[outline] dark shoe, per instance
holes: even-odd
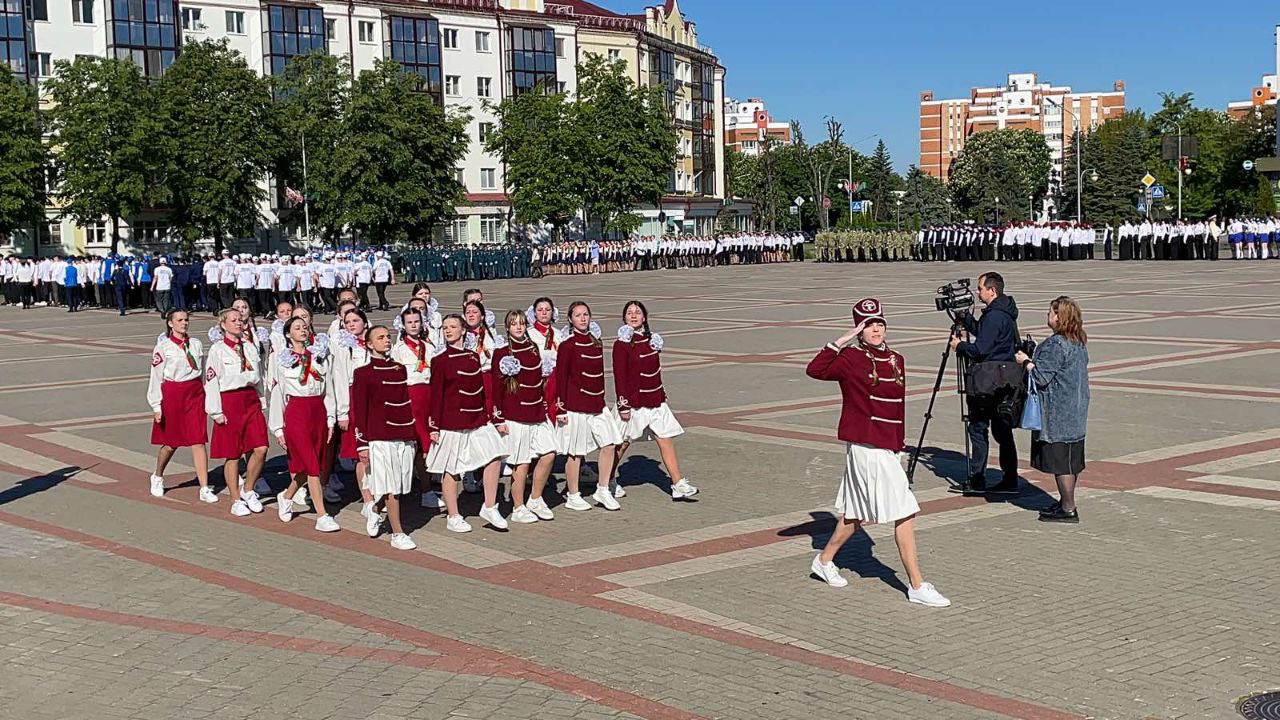
[[[1075,523],[1079,523],[1078,511],[1065,512],[1060,506],[1056,506],[1040,513],[1039,520],[1045,522],[1052,522]]]
[[[974,476],[961,481],[954,487],[950,488],[951,491],[965,495],[982,495],[985,491],[985,482],[983,478],[979,476]]]
[[[1055,513],[1061,511],[1061,502],[1056,502],[1049,507],[1039,510],[1039,515],[1051,515]]]
[[[987,488],[986,492],[990,494],[1009,494],[1016,495],[1019,491],[1018,479],[1014,479],[1006,479],[995,485]]]

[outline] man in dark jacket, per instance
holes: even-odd
[[[961,487],[962,491],[1002,493],[1016,493],[1018,489],[1018,459],[1012,427],[994,413],[995,402],[970,399],[968,435],[971,447],[966,481]],[[1013,362],[1018,338],[1017,318],[1018,310],[1013,298],[1004,294],[1004,280],[999,273],[989,272],[979,276],[977,295],[986,308],[977,320],[970,313],[962,317],[965,330],[975,337],[971,343],[954,336],[950,340],[951,349],[971,363],[1002,361]],[[999,460],[1003,476],[1000,483],[990,488],[986,486],[985,477],[989,447],[988,430],[999,446]]]

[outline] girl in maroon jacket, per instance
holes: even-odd
[[[585,302],[577,301],[568,308],[572,332],[558,347],[555,372],[558,422],[561,429],[561,449],[566,455],[566,477],[568,489],[565,507],[574,510],[589,510],[591,506],[582,498],[579,489],[579,478],[583,457],[598,449],[598,484],[592,499],[608,510],[619,510],[620,506],[608,486],[613,471],[616,446],[622,442],[621,426],[605,406],[604,358],[599,326],[591,320],[591,311]]]
[[[558,435],[550,421],[544,394],[544,382],[555,366],[555,357],[544,358],[529,336],[527,319],[521,311],[511,310],[506,314],[507,345],[496,350],[493,357],[492,380],[494,391],[492,419],[505,441],[507,465],[513,468],[511,491],[514,506],[510,520],[521,523],[532,523],[555,518],[542,496],[557,452]],[[533,483],[529,503],[525,505],[525,487],[531,465],[533,469]]]
[[[364,484],[371,495],[373,504],[366,516],[366,530],[369,537],[377,537],[383,519],[376,506],[381,500],[392,528],[391,545],[396,549],[411,550],[417,547],[401,526],[399,496],[411,491],[416,447],[415,420],[407,384],[408,374],[405,366],[389,357],[392,344],[389,328],[376,324],[366,332],[365,340],[371,356],[369,362],[354,371],[351,389],[351,427],[360,461],[368,466]]]
[[[448,515],[447,529],[454,532],[469,532],[472,528],[458,512],[458,478],[467,472],[483,469],[484,504],[479,515],[496,529],[505,530],[508,524],[497,508],[497,491],[500,460],[505,454],[502,438],[491,423],[486,404],[483,372],[473,336],[465,332],[463,317],[451,313],[443,319],[443,333],[446,344],[434,357],[431,367],[429,426],[432,444],[426,462],[428,472],[443,473],[442,483]]]
[[[856,533],[862,523],[895,522],[895,539],[910,583],[908,601],[941,608],[951,603],[920,576],[914,532],[914,517],[920,511],[898,456],[904,445],[905,391],[905,365],[903,356],[891,350],[885,341],[886,323],[879,300],[869,298],[858,301],[853,310],[855,326],[834,342],[825,346],[809,364],[806,371],[811,378],[839,382],[843,403],[837,436],[846,442],[846,468],[836,497],[837,525],[827,544],[811,563],[811,572],[835,588],[847,585],[833,561],[841,546]]]
[[[617,402],[616,412],[623,427],[624,442],[618,447],[616,466],[620,466],[623,456],[633,441],[648,437],[656,441],[663,462],[672,481],[672,499],[679,500],[691,497],[699,491],[680,474],[673,438],[683,434],[684,430],[668,407],[661,375],[660,351],[663,347],[663,337],[650,331],[646,307],[641,302],[632,300],[624,306],[624,325],[620,328],[612,350],[613,370]],[[625,491],[615,483],[614,497],[624,497]]]

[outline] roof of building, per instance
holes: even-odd
[[[627,17],[585,0],[556,0],[555,4],[568,6],[572,8],[575,14],[592,15],[607,17]]]

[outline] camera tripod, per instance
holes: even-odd
[[[937,397],[943,381],[952,352],[950,341],[950,336],[961,337],[968,335],[958,317],[952,316],[953,322],[948,341],[944,349],[924,418],[919,439],[913,451],[906,472],[909,484],[913,484],[914,473],[929,425]],[[965,369],[967,361],[957,353],[956,357],[957,389],[960,400],[961,418],[965,428],[964,437],[966,472],[968,472],[968,461],[970,454],[970,447],[968,431],[969,419],[966,402]]]

